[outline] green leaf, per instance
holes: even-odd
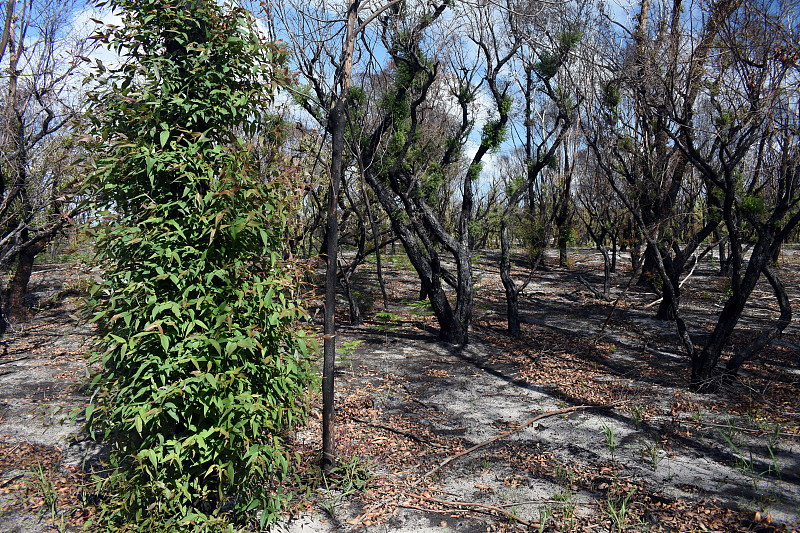
[[[163,334],[159,336],[162,347],[166,353],[169,349],[170,344],[170,340],[168,336]]]
[[[148,457],[150,460],[154,468],[158,468],[158,459],[156,453],[152,449],[148,449],[147,452]]]

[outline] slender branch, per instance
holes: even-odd
[[[460,508],[470,508],[489,511],[498,514],[502,515],[513,521],[524,525],[530,528],[538,527],[538,524],[532,523],[520,518],[517,514],[495,506],[473,502],[467,502],[443,500],[414,493],[406,493],[410,497],[446,506]],[[400,503],[401,508],[409,505]]]
[[[6,13],[2,33],[2,37],[0,37],[0,60],[2,60],[9,41],[11,29],[11,23],[14,13],[15,0],[6,0]]]
[[[414,495],[410,491],[419,485],[424,480],[428,478],[452,462],[479,449],[499,440],[503,439],[528,427],[539,420],[579,410],[591,408],[596,406],[584,405],[580,405],[567,408],[541,413],[523,422],[520,426],[477,444],[466,450],[449,457],[440,463],[434,468],[426,472],[408,487],[407,489],[399,491],[389,498],[382,500],[363,512],[349,523],[354,524],[359,524],[371,513],[380,507],[390,503],[396,500],[403,495]],[[620,402],[615,402],[613,405]]]
[[[693,265],[690,271],[679,284],[679,288],[682,288],[685,283],[693,274],[699,261],[695,255],[695,260]],[[643,308],[647,309],[663,301],[663,297],[648,304]]]
[[[379,16],[390,7],[402,1],[403,0],[392,0],[392,1],[383,6],[374,12],[355,29],[354,35],[359,35],[366,27],[370,23]]]
[[[363,419],[357,417],[353,417],[352,420],[371,427],[382,429],[404,436],[422,444],[441,448],[443,445],[418,436],[400,429],[389,426],[384,424],[373,422]]]

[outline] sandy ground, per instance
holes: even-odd
[[[612,304],[597,300],[576,279],[577,272],[592,283],[599,283],[597,257],[582,252],[571,270],[553,268],[537,276],[524,294],[524,338],[515,342],[504,335],[504,312],[496,266],[483,264],[476,297],[474,340],[464,349],[436,342],[435,324],[423,306],[411,304],[417,285],[401,263],[389,267],[391,312],[379,318],[377,302],[364,327],[342,327],[337,341],[341,351],[337,367],[337,441],[343,473],[367,469],[373,476],[367,492],[350,491],[347,484],[317,488],[294,506],[292,515],[271,528],[271,532],[390,531],[398,532],[557,531],[789,531],[800,527],[800,402],[796,399],[800,372],[797,318],[757,365],[746,367],[744,377],[716,395],[695,395],[685,390],[687,365],[670,323],[653,320],[655,296],[639,288],[627,292],[601,336],[597,336]],[[9,351],[0,362],[0,532],[68,531],[87,512],[73,479],[82,465],[96,462],[99,451],[69,419],[69,412],[87,401],[85,353],[91,337],[69,288],[91,272],[64,265],[36,272],[33,287],[34,319],[9,336]],[[685,307],[695,329],[720,304],[714,293],[719,281],[699,271],[685,288]],[[319,411],[316,403],[308,427],[296,433],[296,445],[310,463],[319,450]],[[34,469],[43,464],[59,494],[60,514],[48,513]],[[758,307],[745,317],[753,329],[777,314],[769,298],[759,296]],[[377,300],[373,278],[365,271],[361,281],[368,298]],[[618,296],[627,280],[622,271],[613,281]],[[790,286],[796,315],[798,283]],[[47,281],[59,275],[58,287]]]
[[[518,528],[554,531],[747,531],[793,530],[800,527],[800,466],[797,401],[769,414],[767,390],[754,390],[748,374],[766,363],[746,368],[741,379],[716,395],[696,395],[685,390],[688,364],[670,322],[653,320],[655,296],[639,289],[630,291],[601,336],[597,335],[609,314],[610,304],[593,300],[572,275],[557,268],[542,274],[526,291],[524,338],[519,344],[505,340],[503,303],[480,297],[501,288],[490,266],[482,275],[476,305],[476,328],[471,345],[462,349],[434,342],[435,328],[430,319],[415,317],[419,307],[391,309],[399,318],[379,333],[374,326],[341,329],[339,345],[364,341],[340,366],[339,403],[371,407],[339,414],[346,448],[353,445],[374,460],[375,471],[393,480],[366,498],[343,499],[327,511],[301,515],[277,527],[273,531],[487,531]],[[407,472],[396,475],[397,466],[382,470],[381,442],[399,434],[379,428],[407,426],[432,444],[416,450],[416,460],[406,461]],[[796,395],[800,368],[797,320],[764,357],[781,372],[785,393]],[[685,289],[685,312],[696,330],[721,304],[709,295],[719,284],[708,264]],[[460,452],[509,432],[535,415],[583,405],[587,407],[557,416],[550,416],[452,461],[420,488],[414,485],[420,475]],[[761,293],[754,296],[758,307],[742,319],[745,332],[778,315]],[[369,512],[377,513],[391,507],[391,518],[372,525]],[[351,414],[374,424],[365,435]],[[584,268],[597,266],[597,257],[579,256]],[[623,274],[615,278],[617,296],[623,289]],[[599,277],[583,270],[584,278],[600,283]],[[406,280],[411,287],[404,296],[413,300],[413,280]],[[380,506],[381,497],[392,502]]]
[[[77,407],[85,404],[88,369],[83,356],[91,341],[92,329],[85,325],[79,310],[77,297],[80,280],[92,275],[88,269],[78,265],[49,265],[37,269],[31,282],[32,321],[11,324],[12,329],[7,336],[8,353],[0,359],[0,445],[4,449],[0,454],[0,532],[36,533],[55,530],[54,523],[62,530],[69,530],[69,520],[54,520],[45,513],[30,512],[30,507],[39,507],[45,481],[53,483],[53,490],[59,491],[63,502],[75,500],[74,487],[71,482],[84,464],[94,461],[99,450],[82,432],[80,421],[74,422],[71,413]],[[35,474],[40,467],[46,478],[40,481]]]

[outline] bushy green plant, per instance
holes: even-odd
[[[86,412],[89,430],[110,446],[110,474],[100,482],[100,490],[107,495],[99,520],[104,531],[198,531],[231,530],[231,523],[259,515],[263,524],[273,518],[287,499],[280,486],[291,472],[293,459],[284,443],[290,427],[305,419],[307,387],[314,381],[308,344],[295,322],[304,317],[291,268],[283,260],[291,195],[287,174],[272,161],[266,171],[255,158],[252,143],[259,137],[269,100],[286,81],[282,51],[259,38],[247,13],[226,3],[180,0],[168,4],[157,0],[110,0],[109,5],[122,14],[123,24],[106,35],[124,61],[119,67],[98,74],[92,115],[95,161],[96,212],[105,213],[106,223],[98,231],[98,248],[105,267],[105,281],[93,289],[89,304],[102,335],[91,358],[102,366],[94,381],[99,390]]]
[[[573,245],[577,240],[578,235],[575,227],[570,224],[566,224],[558,228],[558,240],[559,244],[563,243],[564,245],[569,246]]]
[[[520,228],[520,235],[525,245],[526,254],[531,261],[536,261],[546,248],[548,236],[546,227],[542,224],[540,220],[529,214],[525,218]]]

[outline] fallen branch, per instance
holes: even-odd
[[[476,450],[520,431],[528,427],[539,420],[562,414],[592,407],[587,405],[580,405],[553,411],[542,413],[529,419],[516,428],[501,434],[475,445],[464,451],[452,456],[441,462],[438,466],[424,474],[417,483],[422,480],[434,474],[451,462],[455,460],[471,453]]]
[[[410,497],[446,506],[458,508],[464,508],[481,509],[505,516],[509,519],[531,528],[535,527],[539,528],[539,524],[534,524],[518,517],[517,515],[502,508],[490,505],[472,502],[467,502],[443,500],[413,493],[405,493]],[[413,508],[421,509],[418,506]],[[403,503],[398,505],[405,506]]]
[[[649,308],[657,304],[659,304],[663,301],[663,297],[660,298],[654,301],[649,304],[645,305],[645,309]]]
[[[784,432],[769,430],[753,429],[739,426],[687,419],[685,420],[681,420],[681,422],[698,426],[713,428],[726,429],[731,431],[742,432],[757,435],[769,435],[777,437],[792,437],[796,435],[791,432]],[[795,413],[781,413],[785,415],[788,414],[790,415]]]
[[[582,276],[578,275],[577,279],[581,283],[592,292],[597,299],[608,301],[610,299],[604,295],[599,291],[590,285]]]
[[[14,482],[24,477],[24,473],[15,476],[1,483],[0,484],[0,488],[4,488],[8,486]]]
[[[422,444],[441,448],[445,446],[440,444],[399,429],[386,425],[369,421],[361,418],[353,417],[352,420],[371,427],[382,429],[404,436]]]
[[[439,465],[425,473],[408,487],[407,489],[398,491],[395,495],[390,498],[384,499],[374,505],[365,511],[348,523],[355,525],[360,523],[370,514],[380,507],[392,502],[404,494],[408,495],[410,491],[420,484],[422,481],[436,473],[450,463],[481,448],[499,440],[507,437],[528,427],[539,420],[575,411],[592,407],[588,405],[580,405],[562,409],[541,413],[531,418],[524,422],[518,427],[475,445],[464,451],[456,454],[442,461]]]
[[[524,505],[545,504],[563,504],[565,500],[547,499],[538,499],[536,500],[529,500],[510,503],[502,504],[497,505],[501,508],[507,508],[516,507]]]
[[[11,360],[5,361],[0,361],[0,365],[10,364],[13,363],[29,359],[31,357],[29,356],[24,356],[19,358]]]
[[[696,267],[699,262],[696,257],[694,263],[690,271],[684,279],[679,284],[679,288],[682,288],[685,283],[692,275]],[[655,301],[648,304],[644,307],[646,309],[660,303],[663,299],[663,297]]]

